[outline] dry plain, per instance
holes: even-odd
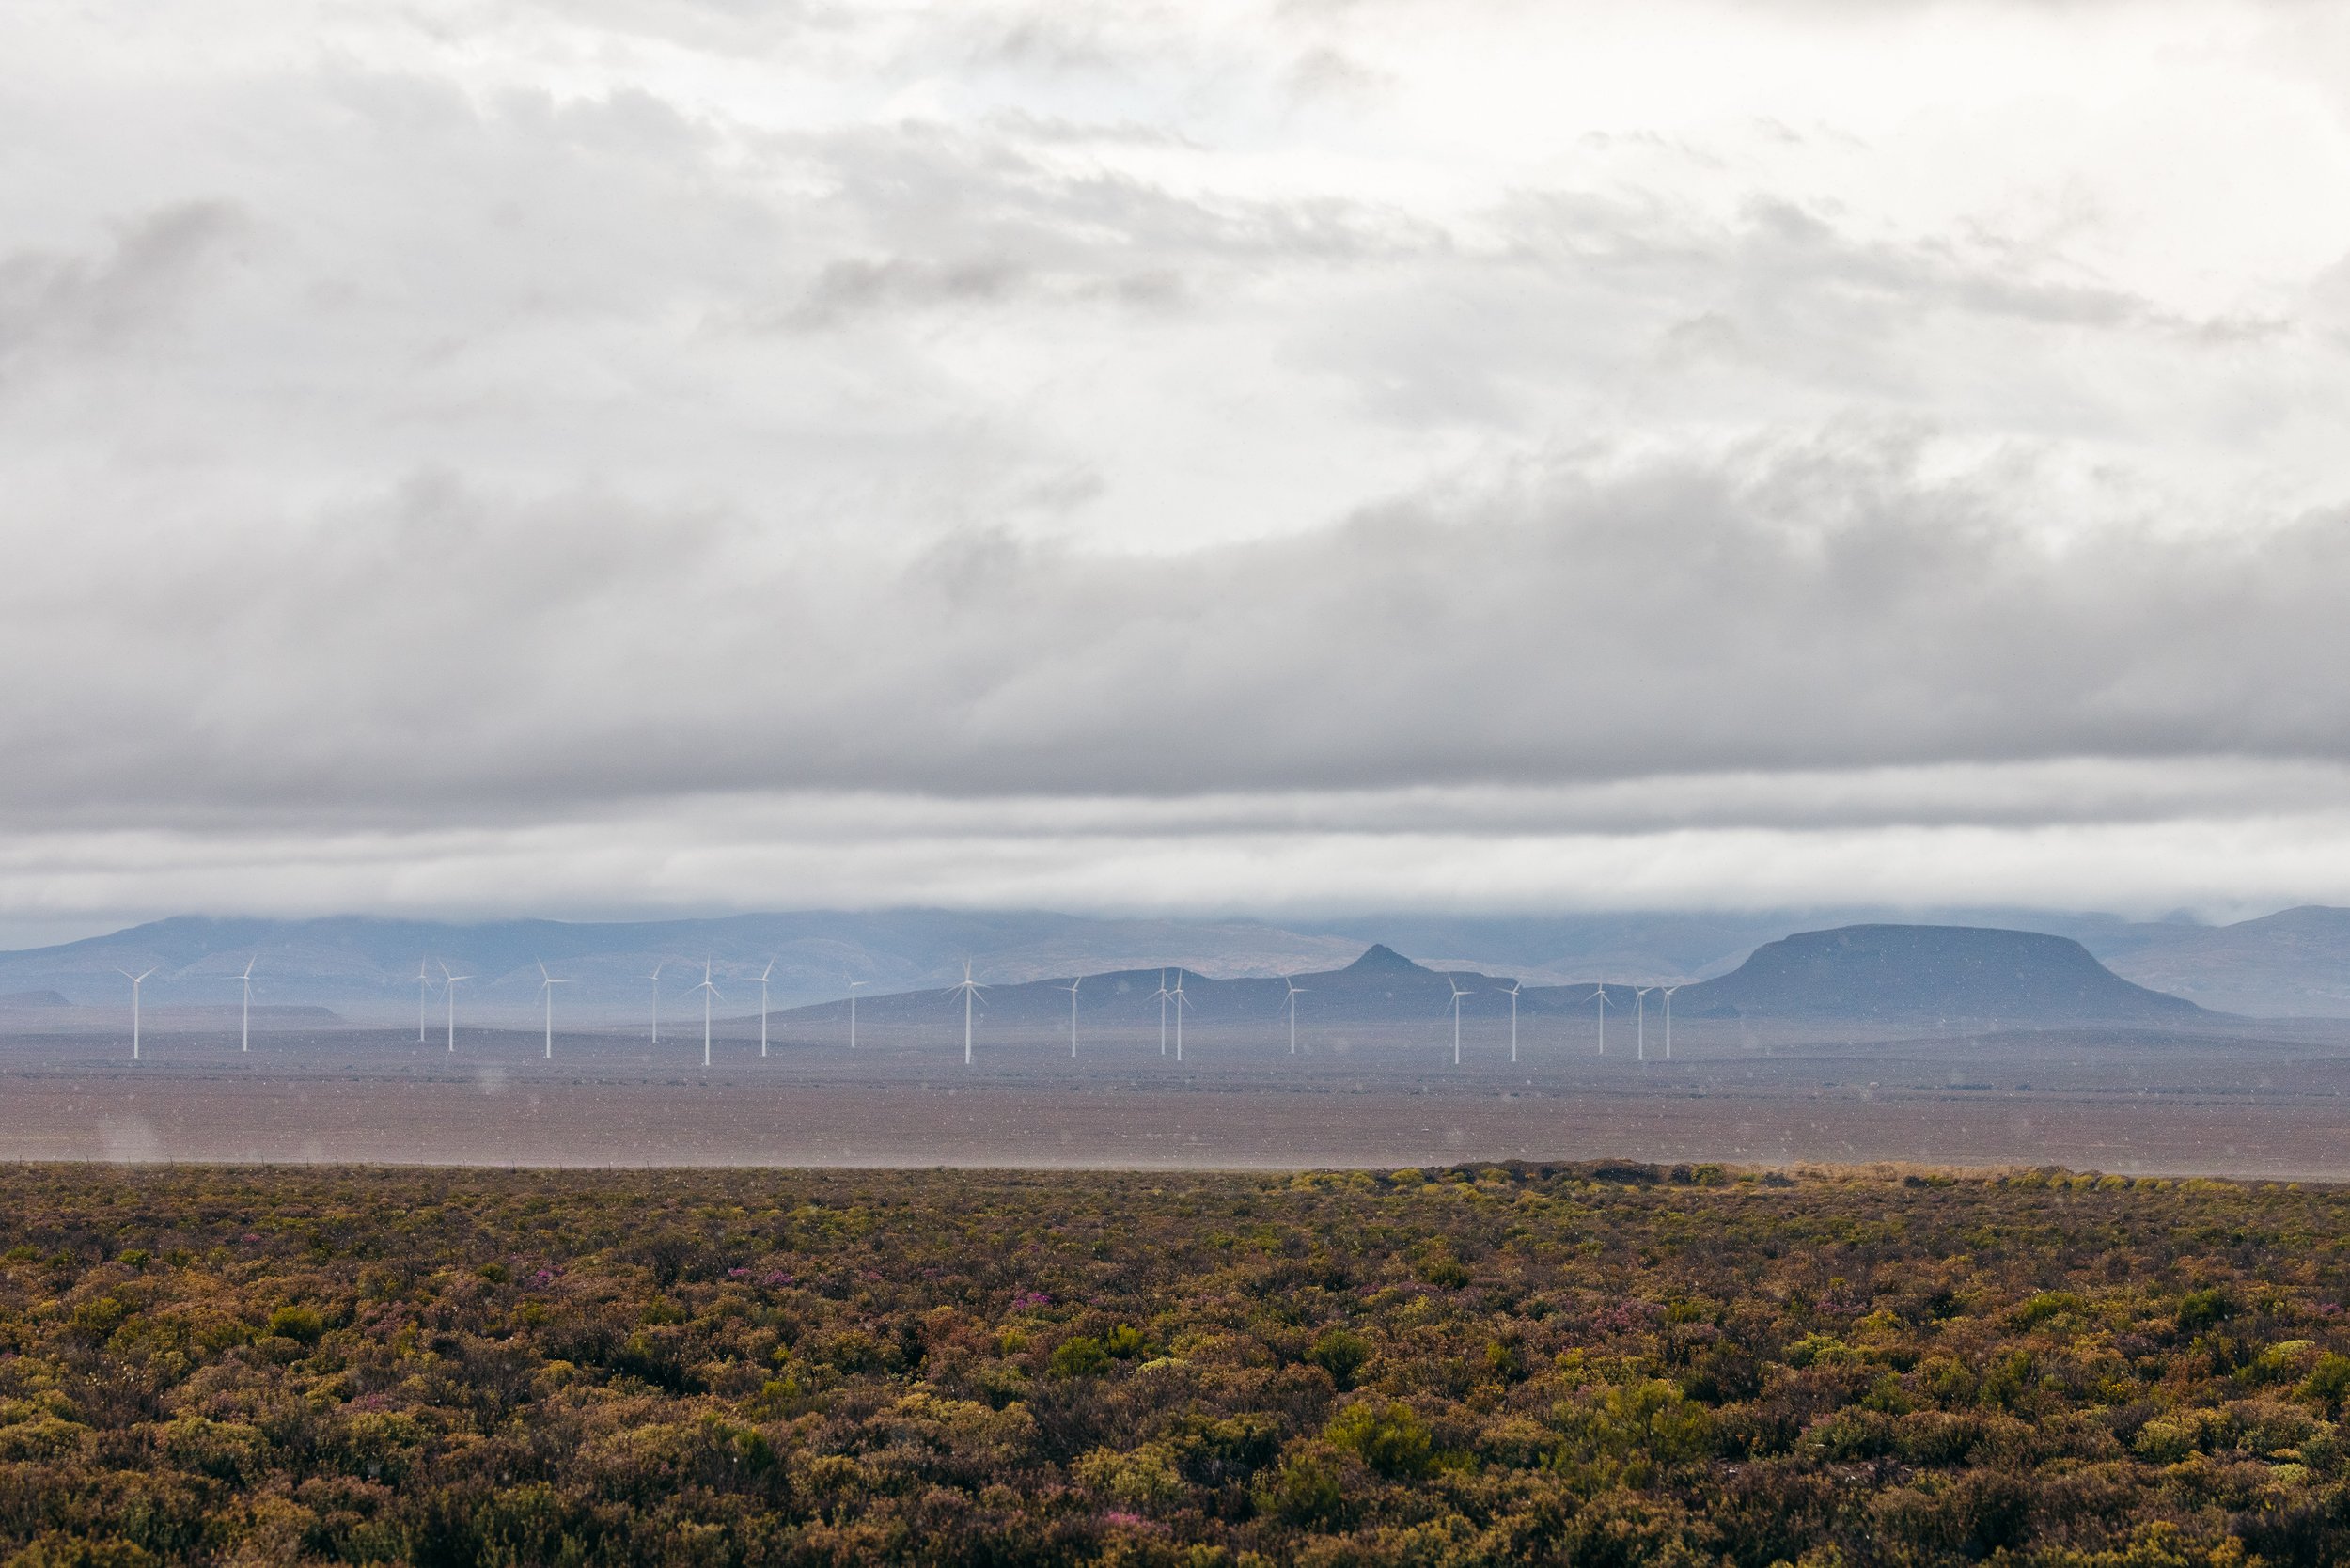
[[[766,1058],[733,1027],[702,1068],[698,1032],[661,1043],[608,1033],[558,1034],[552,1062],[535,1030],[461,1030],[455,1053],[408,1033],[352,1029],[258,1035],[250,1055],[219,1033],[150,1036],[136,1065],[122,1042],[88,1034],[0,1040],[0,1158],[602,1166],[812,1165],[1209,1168],[1409,1165],[1504,1158],[1715,1161],[1751,1166],[1889,1160],[1966,1167],[2047,1164],[2120,1172],[2350,1180],[2350,1030],[2337,1025],[2264,1027],[2256,1033],[2180,1038],[2098,1031],[1884,1040],[1757,1036],[1698,1025],[1678,1031],[1675,1060],[1634,1060],[1625,1038],[1599,1057],[1587,1034],[1524,1041],[1514,1067],[1502,1042],[1480,1039],[1454,1068],[1447,1037],[1418,1028],[1357,1029],[1319,1039],[1297,1058],[1261,1031],[1192,1031],[1182,1064],[1159,1054],[1154,1030],[1089,1040],[1073,1063],[1063,1039],[985,1039],[974,1067],[962,1066],[959,1030],[872,1030],[854,1055],[834,1040],[777,1038]]]

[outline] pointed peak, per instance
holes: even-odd
[[[1374,944],[1349,967],[1349,972],[1384,972],[1396,973],[1419,971],[1420,966],[1384,944]]]

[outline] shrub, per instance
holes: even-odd
[[[321,1314],[310,1307],[300,1305],[285,1305],[274,1309],[268,1318],[266,1327],[270,1334],[292,1340],[305,1344],[313,1344],[323,1336],[325,1325]]]
[[[1342,1390],[1351,1388],[1355,1374],[1374,1355],[1374,1346],[1368,1339],[1342,1326],[1324,1328],[1314,1340],[1308,1353],[1308,1359],[1327,1372],[1336,1386]]]
[[[1397,1401],[1358,1403],[1340,1411],[1324,1431],[1324,1437],[1333,1447],[1355,1453],[1374,1472],[1392,1479],[1424,1475],[1434,1461],[1433,1442],[1427,1428],[1411,1407]]]
[[[1089,1336],[1073,1336],[1058,1345],[1049,1357],[1049,1369],[1053,1374],[1065,1378],[1099,1376],[1109,1370],[1111,1358],[1101,1341]]]
[[[2233,1304],[2224,1289],[2216,1286],[2190,1292],[2183,1296],[2176,1310],[2175,1323],[2182,1333],[2193,1333],[2216,1325],[2232,1315]]]
[[[2350,1399],[2350,1357],[2338,1353],[2328,1352],[2320,1356],[2295,1390],[2298,1396],[2315,1404],[2331,1419],[2342,1411],[2345,1399]]]
[[[1291,1456],[1256,1496],[1257,1506],[1287,1524],[1297,1529],[1334,1528],[1344,1525],[1347,1513],[1343,1476],[1340,1464],[1326,1452],[1304,1450]]]

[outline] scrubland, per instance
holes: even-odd
[[[1590,1163],[1279,1175],[636,1172],[21,1167],[0,1171],[0,1556],[14,1563],[1136,1563],[2009,1564],[2110,1568],[2333,1562],[2349,1556],[2350,1195],[2328,1189],[2019,1172],[1980,1177],[1879,1169],[1763,1175]]]

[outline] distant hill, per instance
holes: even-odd
[[[1754,1016],[1847,1020],[1906,1026],[2001,1023],[2024,1027],[2081,1023],[2182,1024],[2219,1020],[2191,1001],[2134,984],[2101,964],[2081,944],[2069,938],[2019,931],[1955,926],[1861,925],[1795,934],[1762,946],[1731,974],[1684,988],[1675,1001],[1675,1013],[1688,1017]]]
[[[1076,979],[1079,1026],[1154,1027],[1160,1015],[1159,987],[1182,984],[1186,1027],[1263,1024],[1284,1018],[1291,984],[1298,986],[1300,1023],[1435,1022],[1448,1016],[1455,983],[1465,988],[1464,1016],[1507,1016],[1509,979],[1470,971],[1441,971],[1417,964],[1384,945],[1374,945],[1342,969],[1303,972],[1285,978],[1214,978],[1173,967],[1111,971]],[[981,995],[979,1015],[989,1028],[1035,1032],[1066,1029],[1071,1012],[1071,976],[1055,980],[992,984]],[[860,997],[859,1020],[873,1023],[959,1023],[963,1001],[949,989],[928,989]],[[833,1003],[793,1010],[791,1019],[802,1024],[845,1020],[845,1003]]]
[[[352,1021],[381,1024],[415,1018],[418,963],[425,963],[436,1020],[442,966],[469,978],[458,991],[459,1021],[526,1024],[540,1014],[540,963],[568,983],[556,1001],[558,1023],[629,1023],[650,1011],[655,965],[663,967],[664,1016],[676,1010],[707,960],[732,1012],[757,1007],[759,975],[773,962],[770,995],[778,1007],[844,995],[852,978],[882,991],[946,982],[971,957],[990,978],[1014,980],[1161,961],[1220,975],[1321,967],[1360,949],[1347,937],[1304,935],[1253,921],[1119,920],[1038,912],[904,910],[732,916],[703,919],[598,922],[522,920],[462,923],[340,917],[292,920],[179,917],[55,947],[0,953],[0,988],[51,990],[77,1008],[128,1008],[129,983],[118,971],[155,971],[144,993],[150,1006],[198,1005],[238,997],[243,968],[252,960],[255,1001],[333,1008]]]
[[[1513,975],[1527,981],[1520,1012],[1582,1006],[1598,980],[1629,1004],[1628,984],[1723,978],[1761,947],[1796,932],[1863,926],[2010,929],[2076,939],[2123,980],[2232,1012],[2350,1016],[2350,910],[2309,908],[2221,927],[2018,911],[1985,911],[1934,920],[1813,911],[1726,915],[1637,913],[1463,917],[1403,914],[1286,926],[1239,919],[1112,918],[1033,911],[810,911],[672,920],[579,922],[528,919],[462,923],[345,917],[295,919],[175,917],[54,947],[0,953],[0,994],[48,995],[108,1019],[128,1008],[128,983],[117,970],[157,971],[145,989],[150,1007],[222,1004],[239,997],[238,974],[253,959],[256,1005],[328,1007],[354,1024],[414,1022],[418,959],[427,961],[437,1020],[440,964],[470,977],[458,993],[459,1023],[528,1025],[540,1017],[539,962],[568,983],[556,998],[556,1025],[630,1027],[651,1009],[653,966],[663,964],[663,1016],[684,1020],[686,993],[707,958],[733,1016],[757,1007],[759,974],[774,960],[769,996],[778,1010],[838,999],[857,979],[867,996],[945,986],[973,959],[979,979],[998,988],[1087,974],[1081,1014],[1103,990],[1121,997],[1164,963],[1194,977],[1186,993],[1200,1007],[1276,1007],[1286,990],[1269,977],[1293,974],[1332,1017],[1448,1007],[1447,971],[1483,993]],[[1507,999],[1480,995],[1463,1005],[1469,1015],[1507,1013]],[[992,997],[998,1008],[1052,1001],[1046,985],[1032,998]],[[1225,996],[1200,980],[1260,980]],[[11,1014],[59,1001],[0,1000]]]
[[[40,989],[11,992],[0,995],[0,1008],[12,1009],[44,1009],[66,1008],[72,1005],[69,997],[55,990]]]
[[[2305,905],[2261,917],[2218,927],[2167,923],[2128,927],[2115,934],[2113,949],[2101,955],[2114,971],[2138,983],[2180,996],[2214,1009],[2254,1016],[2350,1016],[2350,909]]]
[[[2225,1021],[2191,1002],[2136,985],[2109,972],[2076,940],[2042,933],[1991,928],[1879,924],[1799,933],[1762,946],[1730,975],[1682,987],[1672,1006],[1676,1017],[1830,1022],[1904,1027],[2001,1025],[2023,1028],[2094,1024],[2189,1026]],[[1464,1017],[1490,1020],[1509,1015],[1511,977],[1424,965],[1377,943],[1346,967],[1279,978],[1214,979],[1172,970],[1125,970],[1088,975],[1075,982],[1079,1027],[1154,1025],[1160,1012],[1159,986],[1182,980],[1188,1027],[1273,1023],[1281,1017],[1292,980],[1299,988],[1302,1024],[1423,1024],[1440,1031],[1459,985]],[[987,986],[977,1012],[982,1030],[1054,1033],[1069,1027],[1070,979]],[[959,1025],[963,1002],[950,990],[927,990],[869,996],[860,1002],[860,1019],[875,1024]],[[1590,1013],[1597,981],[1574,985],[1522,987],[1516,1001],[1521,1020]],[[1633,987],[1607,984],[1609,1013],[1629,1023],[1637,1008]],[[796,1011],[801,1025],[843,1022],[846,1010],[832,1004]]]

